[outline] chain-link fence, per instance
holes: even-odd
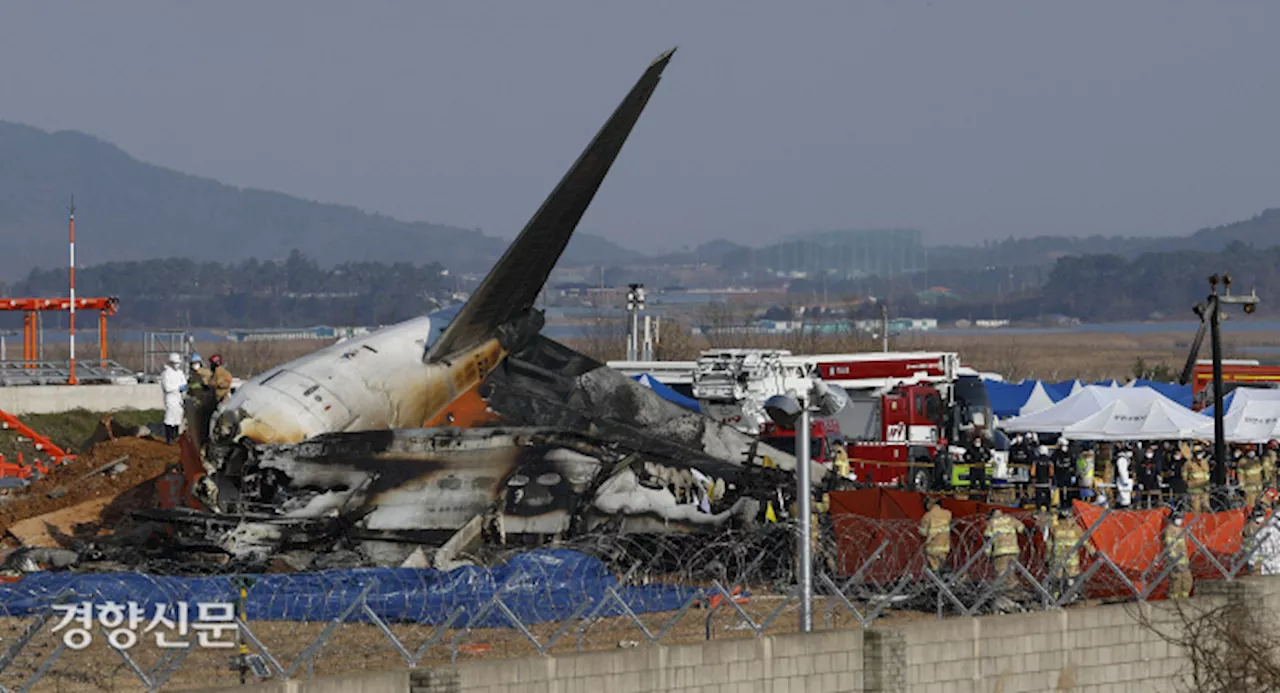
[[[793,525],[770,524],[753,531],[662,537],[604,533],[535,548],[488,550],[470,557],[476,565],[446,572],[412,568],[339,570],[312,573],[178,577],[136,574],[36,573],[0,588],[0,685],[4,690],[109,691],[177,689],[468,660],[740,637],[796,630],[800,593],[795,583],[795,533]],[[816,629],[863,627],[877,621],[1061,608],[1083,601],[1160,599],[1200,581],[1231,580],[1280,560],[1280,530],[1270,522],[1256,525],[1241,511],[1189,516],[1181,527],[1167,522],[1165,511],[1118,511],[1078,507],[1070,518],[1011,511],[1001,526],[982,513],[952,519],[945,552],[925,543],[927,528],[915,519],[884,519],[837,513],[820,517],[815,527],[813,610]]]

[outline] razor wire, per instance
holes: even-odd
[[[795,584],[796,526],[780,522],[751,529],[668,536],[602,532],[536,547],[486,547],[464,558],[473,564],[449,571],[407,568],[177,578],[136,573],[67,575],[65,582],[35,575],[0,588],[11,590],[28,582],[22,597],[0,600],[0,691],[149,690],[205,687],[266,679],[305,678],[354,670],[433,666],[443,663],[795,632],[800,594]],[[1000,561],[984,515],[953,519],[948,553],[931,565],[919,521],[843,515],[821,517],[815,525],[814,610],[816,628],[864,628],[879,620],[913,614],[929,617],[1070,608],[1078,603],[1163,599],[1175,579],[1230,581],[1280,559],[1280,527],[1240,522],[1244,514],[1188,515],[1184,525],[1170,529],[1162,516],[1101,509],[1089,517],[1073,516],[1079,530],[1070,547],[1054,546],[1053,522],[1062,520],[1043,513],[1008,511],[1021,527],[1016,554]],[[133,598],[151,607],[199,600],[239,602],[241,587],[246,597],[231,629],[232,647],[167,649],[142,636],[132,648],[115,647],[96,625],[92,644],[79,651],[66,646],[54,608],[85,601],[99,604]]]

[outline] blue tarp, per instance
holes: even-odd
[[[1021,383],[1013,384],[1003,382],[986,380],[984,382],[994,415],[1002,419],[1006,419],[1018,416],[1021,409],[1026,403],[1034,389],[1036,381],[1025,381]]]
[[[1055,402],[1060,401],[1070,395],[1076,382],[1075,380],[1069,380],[1056,383],[1045,383],[1045,387],[1046,391]]]
[[[1144,386],[1154,389],[1170,399],[1187,408],[1191,408],[1193,404],[1192,385],[1182,385],[1175,383],[1170,383],[1141,379],[1137,379],[1134,384],[1135,387]]]
[[[247,615],[250,620],[320,621],[338,618],[368,586],[367,603],[383,620],[440,625],[461,609],[467,614],[453,623],[463,625],[482,611],[501,587],[502,601],[525,625],[570,617],[586,599],[598,603],[612,586],[635,613],[676,610],[699,590],[658,584],[623,587],[599,559],[571,550],[538,550],[514,556],[506,565],[493,568],[464,567],[449,571],[407,568],[378,568],[322,571],[310,573],[239,576],[252,581],[247,600]],[[150,616],[158,604],[186,601],[194,620],[197,602],[234,602],[237,592],[232,576],[184,577],[135,574],[87,574],[43,572],[28,575],[16,583],[0,585],[0,613],[21,617],[45,612],[58,596],[71,589],[77,595],[70,602],[135,602]],[[503,627],[512,625],[497,608],[473,623],[472,627]],[[600,613],[614,616],[622,613],[614,601]],[[349,620],[368,620],[358,608]]]
[[[660,382],[650,374],[645,373],[634,377],[636,381],[652,390],[657,394],[668,401],[675,403],[685,408],[696,412],[700,412],[700,406],[698,402],[677,392],[670,387]]]
[[[988,380],[984,381],[994,414],[1001,419],[1005,419],[1017,416],[1033,391],[1037,381],[1031,380],[1014,384]],[[1192,386],[1139,379],[1134,383],[1133,387],[1149,387],[1181,405],[1188,408],[1192,406]],[[1057,383],[1043,383],[1046,392],[1056,403],[1069,395],[1076,381],[1069,380]],[[1109,387],[1116,381],[1099,381],[1097,385]]]

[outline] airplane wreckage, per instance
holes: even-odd
[[[653,62],[466,303],[456,310],[415,319],[340,343],[270,370],[245,383],[217,408],[190,400],[183,459],[189,507],[139,513],[177,528],[171,541],[210,548],[247,560],[260,560],[296,549],[324,552],[335,546],[355,546],[368,562],[396,565],[419,546],[453,548],[480,542],[542,541],[602,530],[624,533],[688,533],[710,528],[749,526],[764,520],[767,503],[782,505],[794,497],[795,458],[731,427],[667,401],[626,376],[539,334],[544,319],[533,303],[658,84],[674,50]],[[815,487],[832,483],[824,467],[813,464]]]

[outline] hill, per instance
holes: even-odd
[[[325,267],[348,261],[438,263],[455,272],[483,272],[491,266],[510,241],[473,230],[423,222],[406,222],[343,205],[320,203],[266,190],[240,188],[140,161],[113,145],[84,133],[66,131],[50,133],[33,127],[0,121],[0,242],[23,251],[0,254],[0,277],[25,277],[32,264],[55,265],[53,259],[65,257],[64,216],[70,194],[75,194],[83,232],[77,236],[80,261],[93,264],[173,256],[233,263],[251,258],[284,260],[296,248]],[[565,265],[629,262],[640,255],[603,238],[578,233],[562,258]]]

